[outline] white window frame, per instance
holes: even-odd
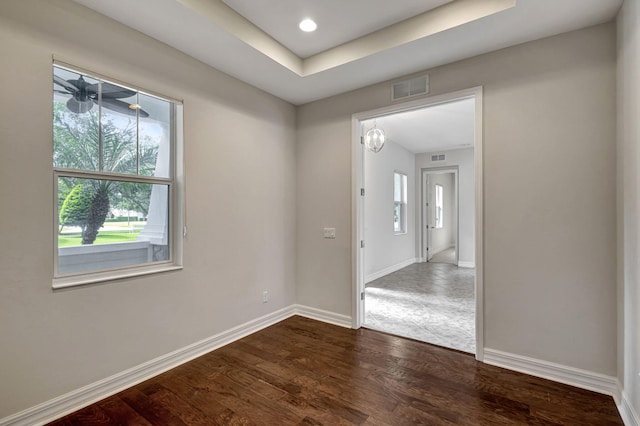
[[[443,229],[444,202],[444,187],[440,184],[436,184],[435,187],[435,221],[434,225],[436,229]]]
[[[154,93],[82,68],[53,59],[53,66],[91,77],[170,102],[171,106],[170,171],[169,178],[76,169],[61,168],[53,166],[53,234],[54,262],[52,288],[57,289],[120,279],[182,269],[182,256],[183,238],[186,234],[186,227],[184,209],[183,102],[163,95]],[[58,235],[59,223],[58,198],[58,181],[61,177],[110,180],[115,181],[163,185],[168,187],[168,234],[169,260],[62,274],[58,272],[59,262]],[[119,243],[123,244],[137,244],[135,243]],[[95,245],[99,250],[101,245]],[[82,247],[76,247],[79,251]]]
[[[394,216],[393,227],[395,235],[402,235],[407,233],[407,210],[408,178],[405,173],[395,171],[393,177],[393,212]],[[400,200],[396,199],[395,192],[395,186],[397,177],[400,177]],[[397,205],[400,207],[400,215],[399,217],[400,229],[396,228],[395,223],[395,214]]]

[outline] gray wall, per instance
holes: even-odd
[[[618,18],[618,176],[617,186],[618,260],[618,377],[623,384],[627,401],[634,407],[636,415],[640,415],[640,269],[639,263],[640,201],[640,151],[638,147],[640,132],[640,123],[638,116],[640,109],[640,85],[638,80],[640,73],[640,7],[637,1],[625,1]]]
[[[380,152],[375,153],[365,150],[365,187],[367,192],[365,198],[365,223],[364,238],[366,242],[365,255],[365,276],[369,276],[385,269],[416,258],[415,249],[415,237],[416,233],[415,218],[415,164],[414,155],[398,144],[388,141]],[[407,213],[406,234],[395,234],[393,223],[394,189],[394,171],[407,175]]]
[[[68,1],[4,0],[0,4],[0,176],[2,238],[0,261],[0,418],[99,380],[294,303],[295,299],[295,107],[242,83],[149,38]],[[52,99],[52,53],[86,68],[184,101],[188,236],[184,243],[184,270],[54,292],[51,288],[53,265]],[[262,289],[270,290],[270,302],[262,304]]]
[[[485,343],[486,347],[610,375],[616,374],[616,227],[612,211],[615,201],[615,26],[606,24],[490,53],[429,71],[432,95],[484,85],[484,190]],[[352,284],[351,213],[351,114],[390,105],[389,82],[301,106],[298,111],[297,302],[346,315],[351,315]],[[321,228],[329,224],[341,231],[333,246],[322,239]]]

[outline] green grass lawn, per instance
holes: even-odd
[[[130,222],[128,225],[127,222],[111,222],[109,223],[105,223],[99,232],[94,244],[101,244],[125,242],[130,242],[135,241],[145,223],[146,222]],[[63,229],[63,234],[58,236],[58,247],[73,246],[81,245],[82,238],[80,232],[65,233]],[[125,228],[130,227],[130,229],[110,229],[108,228]]]

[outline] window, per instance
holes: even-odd
[[[407,210],[407,176],[400,173],[394,173],[394,232],[397,234],[403,234],[407,232],[406,226],[407,218],[406,220]]]
[[[53,163],[55,196],[55,243],[54,288],[148,273],[179,267],[179,244],[175,244],[177,219],[181,214],[177,201],[179,193],[176,175],[180,170],[176,157],[179,147],[176,128],[181,119],[181,107],[179,103],[114,83],[59,64],[53,65]]]
[[[436,198],[435,203],[435,228],[439,229],[443,227],[443,186],[439,184],[435,184],[435,190],[436,188],[435,194]]]

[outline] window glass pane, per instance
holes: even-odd
[[[438,184],[436,186],[436,192],[435,215],[435,228],[443,228],[443,186]]]
[[[406,217],[407,187],[407,176],[400,173],[394,173],[394,232],[398,233],[402,233],[406,232]]]
[[[401,199],[405,204],[407,201],[407,176],[405,175],[401,175],[402,177],[402,199]]]
[[[168,229],[169,220],[168,185],[113,181],[104,179],[87,179],[64,177],[58,177],[58,273],[63,274],[143,264],[152,262],[169,260]]]
[[[99,169],[99,117],[97,104],[98,80],[54,66],[53,71],[53,129],[54,149],[53,162],[55,167],[80,169],[94,171]]]
[[[139,174],[149,176],[163,177],[166,178],[170,177],[171,119],[171,104],[167,101],[143,94],[139,94],[138,102],[141,108],[141,112],[139,124],[139,149],[140,169]]]
[[[102,165],[101,171],[107,172],[131,174],[137,174],[137,115],[136,108],[138,97],[136,92],[104,81],[101,85],[101,99]]]

